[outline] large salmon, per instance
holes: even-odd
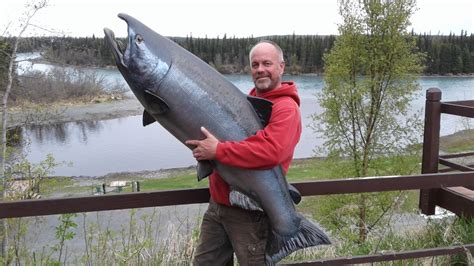
[[[128,23],[128,41],[126,50],[118,44],[112,31],[104,28],[105,38],[113,53],[118,68],[134,93],[145,109],[143,120],[144,125],[157,121],[181,142],[191,139],[204,139],[199,127],[203,126],[220,140],[243,140],[262,128],[262,121],[267,120],[271,112],[271,103],[265,100],[245,95],[222,75],[197,57],[170,40],[158,34],[134,18],[125,14],[119,14],[120,18]],[[215,168],[230,186],[232,191],[230,199],[232,205],[250,209],[261,208],[268,216],[271,228],[266,247],[266,264],[272,265],[294,251],[306,247],[331,243],[323,231],[296,211],[289,190],[288,184],[280,166],[267,170],[249,170],[237,168],[222,164],[217,161],[198,162],[198,179],[206,177]]]

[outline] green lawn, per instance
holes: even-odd
[[[154,178],[144,178],[138,175],[128,174],[125,176],[114,176],[114,179],[134,181],[140,181],[140,191],[151,191],[180,189],[203,188],[208,187],[208,178],[198,182],[197,179],[195,169],[185,169],[172,172],[166,177]],[[306,159],[295,160],[289,170],[287,176],[288,182],[300,182],[314,180],[325,180],[337,178],[332,170],[337,163],[331,162],[321,158],[310,158]],[[48,198],[53,194],[60,192],[61,197],[83,195],[91,195],[100,184],[96,181],[97,184],[83,185],[78,186],[72,178],[62,177],[44,179],[41,184],[41,194]],[[299,206],[300,210],[307,213],[311,213],[317,217],[320,204],[319,197],[305,197],[303,201]],[[417,208],[418,200],[418,191],[409,191],[403,209],[410,211]],[[120,192],[132,192],[131,186],[127,186]],[[107,185],[110,181],[104,180]]]
[[[183,189],[190,188],[203,188],[208,187],[208,178],[204,179],[199,182],[198,183],[196,173],[192,173],[183,175],[173,176],[165,178],[153,179],[147,179],[140,182],[140,186],[142,191],[163,190]]]

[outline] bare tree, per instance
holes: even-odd
[[[8,102],[12,89],[15,67],[15,62],[18,45],[22,36],[29,27],[34,26],[31,23],[32,18],[36,15],[38,11],[46,7],[48,3],[48,0],[36,0],[31,2],[27,2],[25,6],[25,11],[20,19],[20,26],[17,34],[12,35],[13,45],[11,53],[7,56],[10,58],[7,73],[7,78],[6,87],[3,93],[1,110],[2,114],[1,134],[0,151],[0,176],[3,180],[3,189],[2,198],[4,201],[7,197],[7,191],[9,187],[8,181],[5,175],[5,161],[7,154],[7,136]],[[8,264],[8,233],[7,226],[8,228],[7,220],[3,218],[2,223],[3,238],[2,236],[2,253],[4,264]],[[3,34],[7,32],[6,28]]]

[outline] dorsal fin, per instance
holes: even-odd
[[[263,127],[265,127],[268,123],[270,119],[272,111],[272,107],[273,103],[270,101],[262,98],[251,96],[247,96],[248,101],[252,104],[253,107],[257,114],[258,115]]]

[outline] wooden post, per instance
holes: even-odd
[[[428,88],[426,95],[424,131],[422,163],[422,174],[434,173],[438,173],[439,149],[440,128],[441,108],[441,91],[437,88]],[[419,206],[423,214],[430,215],[435,214],[436,196],[438,189],[422,189],[420,192],[420,197]]]
[[[140,192],[140,188],[139,181],[133,181],[132,184],[132,192]]]

